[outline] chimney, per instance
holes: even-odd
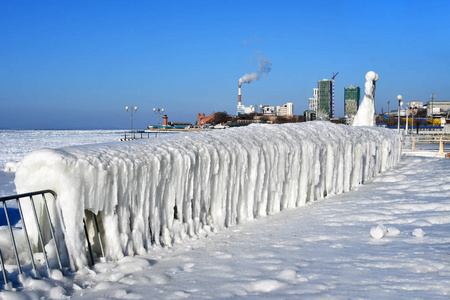
[[[169,116],[165,115],[163,117],[163,126],[168,126],[168,117]]]
[[[241,105],[241,85],[239,82],[238,97],[238,104]]]

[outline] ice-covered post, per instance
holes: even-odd
[[[379,79],[379,75],[373,71],[369,71],[365,76],[366,80],[365,87],[365,95],[361,104],[354,119],[353,126],[375,126],[375,106],[374,101],[376,85],[376,81]]]
[[[400,133],[400,110],[403,104],[402,101],[402,95],[398,95],[397,98],[399,102],[398,109],[398,133]]]

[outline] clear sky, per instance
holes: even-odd
[[[133,116],[134,128],[142,128],[158,122],[152,108],[165,108],[170,121],[195,122],[198,113],[208,114],[219,111],[235,114],[239,78],[258,69],[257,62],[260,55],[271,60],[272,69],[266,77],[241,87],[243,105],[280,105],[293,101],[295,114],[303,114],[319,80],[332,77],[333,73],[340,72],[336,79],[336,117],[344,115],[344,88],[353,84],[363,88],[367,71],[373,70],[379,74],[376,93],[376,112],[386,111],[390,99],[390,109],[396,109],[396,96],[401,93],[406,101],[428,101],[431,93],[436,93],[436,100],[450,101],[450,23],[448,19],[450,1],[381,0],[373,1],[153,1],[2,1],[0,11],[0,128],[21,129],[125,129],[130,127],[130,113],[126,113],[125,106],[138,106],[138,111]]]

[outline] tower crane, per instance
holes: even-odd
[[[332,118],[336,117],[335,116],[335,78],[339,73],[340,72],[334,73],[333,71],[332,82],[332,86],[333,84],[332,91]]]

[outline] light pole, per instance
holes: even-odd
[[[161,108],[153,108],[154,113],[158,115],[158,130],[157,137],[159,136],[160,126],[160,114],[164,113],[164,108],[160,109]]]
[[[405,112],[406,116],[405,132],[405,135],[409,134],[408,133],[408,127],[409,119],[408,121],[409,113],[410,109],[409,108],[410,103],[409,102],[407,103],[406,104]]]
[[[397,97],[398,101],[398,133],[400,133],[400,111],[402,104],[403,106],[402,99],[402,95],[398,95]]]
[[[389,116],[390,113],[389,108],[390,100],[388,102],[388,111],[387,112]]]
[[[434,126],[434,114],[433,116],[434,110],[433,112],[434,108],[434,99],[436,98],[436,94],[434,93],[433,92],[430,96],[431,100],[431,123],[432,125],[430,126]]]
[[[130,133],[133,133],[133,116],[133,111],[135,111],[136,112],[138,108],[137,106],[133,107],[134,106],[128,107],[130,106],[126,106],[126,111],[130,111],[131,117],[130,116],[131,122]],[[135,137],[134,134],[133,134],[133,138]]]

